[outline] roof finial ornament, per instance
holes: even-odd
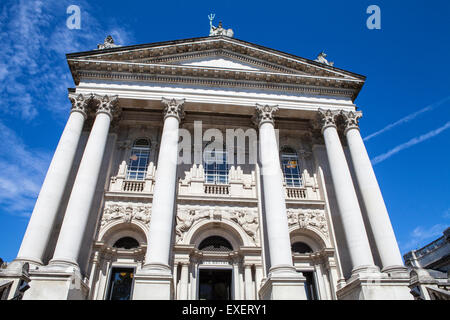
[[[97,49],[107,49],[109,48],[118,47],[118,45],[114,43],[114,41],[111,35],[108,35],[105,39],[103,44],[99,44],[97,45]]]
[[[213,26],[212,21],[214,20],[215,16],[215,14],[211,13],[208,17],[210,21],[210,31],[209,36],[213,36],[222,35],[230,37],[234,37],[234,33],[232,29],[225,29],[222,27],[222,23],[220,20],[218,27]]]
[[[326,59],[327,55],[323,50],[317,57],[314,61],[316,61],[330,66],[334,66],[334,62],[330,62]]]

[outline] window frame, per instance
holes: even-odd
[[[150,161],[151,151],[151,144],[150,139],[146,138],[139,138],[135,140],[131,149],[130,156],[127,163],[126,180],[143,181],[145,179]],[[147,146],[137,146],[137,141],[145,140],[147,142]],[[137,159],[133,161],[132,157],[136,154]],[[144,158],[144,164],[140,161]],[[136,164],[132,163],[136,160]]]
[[[210,155],[207,155],[207,153],[204,153],[203,165],[205,178],[205,184],[224,185],[229,185],[229,174],[230,166],[228,162],[228,155],[226,149],[218,150],[214,149],[214,150],[209,151]],[[218,157],[222,154],[222,163],[218,163]],[[216,159],[209,164],[205,157],[208,159]],[[207,157],[210,156],[210,158]]]
[[[303,184],[302,175],[300,169],[300,163],[299,159],[298,154],[293,148],[289,147],[284,147],[280,153],[280,160],[282,168],[284,184],[285,182],[286,187],[293,188],[302,188]],[[292,166],[295,160],[295,168],[289,168],[288,165]]]

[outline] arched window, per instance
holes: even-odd
[[[204,158],[204,168],[206,183],[211,184],[228,184],[228,178],[229,166],[227,160],[227,153],[225,149],[221,150],[215,150],[210,151],[205,151]]]
[[[228,241],[222,237],[218,236],[210,236],[202,241],[199,246],[199,250],[205,251],[216,252],[226,252],[231,251],[233,250],[232,246],[229,241]]]
[[[285,182],[287,187],[301,187],[302,185],[301,177],[300,173],[298,157],[296,151],[289,147],[282,148],[281,157],[282,167],[284,175]]]
[[[135,239],[131,237],[123,237],[116,241],[113,246],[115,248],[127,249],[131,249],[138,248],[139,246],[139,242]]]
[[[138,139],[134,142],[131,154],[128,164],[127,177],[128,180],[144,180],[146,173],[149,161],[150,153],[150,144],[149,140],[145,139]]]
[[[305,243],[301,242],[296,242],[291,245],[291,251],[294,253],[304,254],[307,253],[312,253],[313,251],[310,246]]]

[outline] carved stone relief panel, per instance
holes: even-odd
[[[318,209],[306,209],[298,208],[294,209],[292,208],[287,209],[288,223],[289,227],[295,226],[301,229],[311,227],[322,233],[325,237],[329,237],[328,226],[324,210]]]
[[[151,205],[147,203],[127,202],[118,202],[108,201],[105,205],[101,221],[101,227],[105,226],[109,223],[113,221],[120,220],[126,223],[130,223],[133,221],[139,221],[145,225],[149,224],[151,217]]]
[[[256,246],[260,243],[258,231],[259,227],[257,208],[241,207],[202,206],[180,205],[178,207],[176,219],[176,243],[182,243],[186,235],[194,226],[202,221],[207,220],[219,222],[225,220],[232,223],[236,228],[240,228],[240,231],[246,234],[251,243]]]

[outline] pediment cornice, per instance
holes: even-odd
[[[218,36],[211,37],[187,39],[143,45],[113,48],[66,55],[76,85],[82,78],[127,81],[143,81],[196,84],[196,85],[253,88],[273,90],[279,90],[298,91],[312,94],[339,95],[356,98],[365,80],[364,76],[359,75],[314,61],[288,54],[233,38]],[[194,59],[220,57],[256,67],[247,70],[229,67],[187,65],[183,63]]]

